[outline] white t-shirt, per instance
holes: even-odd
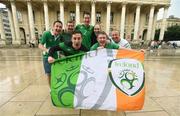
[[[119,48],[127,48],[131,49],[131,47],[128,41],[124,39],[123,40],[121,37],[120,42],[117,43],[112,40],[112,42],[117,44],[121,47]]]

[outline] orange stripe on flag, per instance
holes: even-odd
[[[119,49],[117,53],[116,58],[132,58],[138,60],[142,63],[144,62],[144,53],[139,51],[132,50],[126,49]]]
[[[118,89],[116,89],[116,93],[117,105],[117,111],[122,111],[129,110],[133,111],[131,110],[138,110],[142,109],[142,108],[144,104],[144,98],[145,92],[145,88],[143,87],[141,91],[136,95],[132,96],[129,96],[125,94]]]
[[[138,110],[142,109],[144,102],[145,91],[145,87],[144,86],[140,92],[135,95],[131,96],[129,96],[124,93],[118,89],[116,87],[116,91],[117,107],[117,111],[132,110]],[[144,53],[139,51],[124,49],[119,49],[116,58],[132,58],[138,60],[142,63],[144,62]]]

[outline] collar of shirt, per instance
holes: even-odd
[[[89,24],[88,26],[84,24],[83,23],[84,28],[89,29],[90,29],[91,25]]]
[[[55,42],[59,36],[59,33],[58,35],[54,35],[53,30],[52,28],[50,31],[52,35],[55,39]]]
[[[114,43],[119,44],[121,43],[121,38],[119,42],[115,42],[111,37],[111,41]]]

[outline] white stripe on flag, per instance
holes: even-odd
[[[109,50],[103,49],[100,50],[92,52],[91,50],[91,54],[83,57],[80,70],[80,74],[78,78],[77,85],[75,91],[76,98],[74,101],[74,107],[78,108],[99,109],[105,109],[116,110],[116,93],[115,88],[112,84],[109,78],[108,73],[108,62],[113,59],[114,59],[116,55],[116,51],[112,50],[110,50],[110,51],[112,55],[109,55]],[[90,56],[94,56],[95,54],[99,54],[94,57],[88,57]],[[101,106],[103,103],[103,107]],[[112,104],[112,106],[109,105]]]

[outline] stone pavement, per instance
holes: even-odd
[[[144,65],[146,74],[146,95],[145,104],[143,109],[139,111],[117,112],[106,111],[84,110],[78,110],[58,108],[54,107],[51,102],[49,94],[49,88],[43,70],[42,62],[41,53],[37,48],[30,48],[28,49],[0,49],[0,116],[65,116],[126,116],[180,116],[180,70],[180,50],[163,50],[151,52],[146,52],[146,57]]]

